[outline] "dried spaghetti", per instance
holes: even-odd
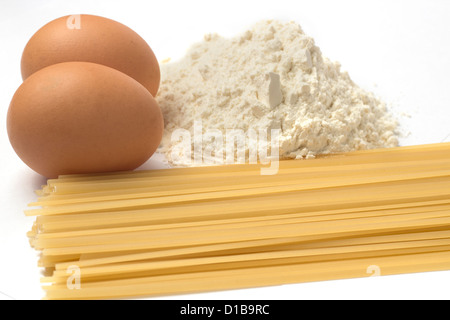
[[[383,275],[450,269],[450,143],[353,152],[312,160],[289,160],[280,162],[278,175],[260,176],[261,165],[253,164],[127,172],[93,175],[71,175],[49,180],[37,193],[39,198],[25,214],[37,216],[34,226],[28,234],[31,244],[41,255],[39,265],[46,268],[48,276],[42,279],[47,299],[95,299],[161,295],[273,285],[299,282],[368,276],[367,268],[374,265],[379,267]],[[72,291],[67,284],[72,278],[67,269],[74,266],[80,269],[80,287]]]

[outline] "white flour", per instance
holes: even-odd
[[[161,65],[162,78],[160,90],[157,97],[165,118],[165,132],[160,151],[166,155],[170,163],[178,165],[191,165],[191,159],[173,159],[172,154],[178,142],[172,140],[172,133],[180,128],[188,130],[194,138],[194,121],[201,121],[201,131],[216,130],[222,131],[225,138],[226,129],[260,130],[280,129],[279,158],[311,158],[316,155],[372,148],[397,146],[396,122],[387,111],[384,103],[354,84],[347,73],[340,70],[340,64],[324,58],[313,39],[304,34],[300,26],[292,22],[261,21],[250,30],[232,39],[226,39],[215,34],[206,36],[203,42],[193,45],[182,60]],[[203,141],[200,152],[223,154],[224,142],[214,144]],[[256,141],[251,139],[245,143],[246,154],[257,148]],[[191,142],[193,151],[196,137]]]

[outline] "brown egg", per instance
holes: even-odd
[[[82,62],[67,62],[46,67],[27,78],[14,95],[7,114],[7,129],[10,141],[17,154],[29,167],[48,178],[53,178],[63,174],[88,173],[133,170],[148,160],[156,150],[161,140],[163,132],[163,117],[158,104],[146,88],[132,78],[112,68],[97,64]]]
[[[137,33],[121,23],[102,17],[82,14],[62,17],[48,23],[35,33],[27,44],[22,55],[21,66],[22,76],[24,80],[36,71],[53,64],[72,61],[82,61],[102,64],[116,69],[130,76],[142,84],[155,97],[159,88],[160,80],[160,70],[158,62],[151,48]]]

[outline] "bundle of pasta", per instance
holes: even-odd
[[[42,279],[47,299],[100,299],[179,294],[369,276],[368,271],[376,269],[382,275],[450,269],[450,143],[437,144],[353,152],[310,160],[281,160],[277,175],[260,175],[261,164],[252,164],[126,172],[97,175],[72,175],[51,179],[38,192],[39,198],[25,214],[37,216],[29,236],[31,245],[40,252],[39,266],[45,268],[47,274]]]

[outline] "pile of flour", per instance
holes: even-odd
[[[258,22],[253,28],[231,39],[224,38],[216,34],[206,35],[203,41],[192,46],[182,60],[161,64],[161,85],[157,98],[165,119],[165,132],[160,150],[172,165],[185,166],[193,165],[194,154],[202,153],[225,154],[223,141],[204,141],[200,148],[194,148],[195,122],[200,133],[209,131],[222,132],[224,137],[228,129],[240,129],[244,132],[251,130],[268,130],[279,129],[279,158],[312,158],[316,155],[383,147],[393,147],[399,145],[396,133],[397,123],[388,112],[385,104],[369,92],[363,90],[353,83],[348,74],[340,70],[340,64],[324,57],[312,38],[305,35],[300,26],[293,22],[269,21]],[[181,129],[193,136],[190,141],[192,153],[183,153],[179,147],[180,140],[172,135]],[[246,155],[258,147],[255,139],[246,139],[245,146]]]

